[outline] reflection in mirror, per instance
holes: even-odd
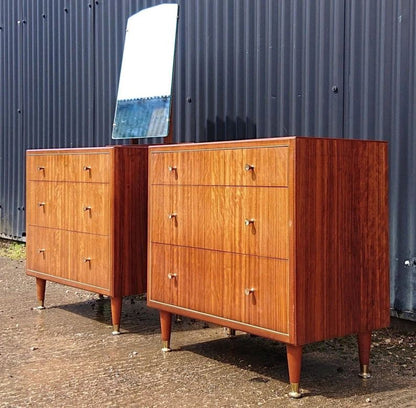
[[[170,114],[172,79],[178,12],[178,4],[164,4],[142,10],[129,18],[127,24],[122,64],[121,68],[112,138],[117,139],[155,137],[164,137],[168,135]]]

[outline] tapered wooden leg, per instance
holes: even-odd
[[[371,332],[367,332],[363,333],[358,333],[358,345],[360,365],[360,371],[359,376],[365,379],[372,377],[369,371],[369,360],[371,344]]]
[[[300,376],[301,372],[302,350],[302,346],[286,345],[288,366],[290,384],[291,388],[289,395],[292,398],[301,398],[302,395],[299,390]]]
[[[162,344],[162,351],[166,352],[171,351],[170,346],[171,329],[172,319],[172,314],[168,312],[162,311],[160,311],[161,336]]]
[[[122,302],[122,298],[121,296],[119,297],[111,297],[111,312],[112,318],[113,330],[112,334],[115,335],[119,335],[120,333],[120,324],[121,316]]]
[[[36,278],[37,299],[38,301],[38,309],[44,309],[45,290],[46,286],[46,280],[38,278]]]

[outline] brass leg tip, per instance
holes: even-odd
[[[369,372],[368,365],[361,365],[360,368],[360,373],[358,374],[360,378],[367,379],[371,378],[371,373]]]
[[[162,352],[170,352],[171,350],[169,341],[162,341]]]
[[[291,383],[291,390],[288,394],[290,398],[297,399],[298,399],[302,397],[302,395],[299,391],[299,384],[297,383]]]
[[[42,301],[38,301],[38,305],[37,308],[38,310],[42,310],[45,309],[44,304],[44,302]]]
[[[119,329],[119,325],[113,325],[113,328],[112,335],[119,335],[121,334]]]

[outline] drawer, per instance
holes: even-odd
[[[86,232],[95,234],[108,235],[110,232],[110,209],[109,188],[109,184],[101,184],[75,183],[66,185],[65,193],[66,203],[65,211],[67,216],[64,223],[65,227],[72,231]]]
[[[68,238],[63,231],[55,229],[32,226],[28,226],[26,242],[27,261],[27,271],[38,272],[66,279],[70,278],[67,262],[68,258]]]
[[[100,288],[111,290],[110,285],[111,277],[110,273],[112,269],[110,264],[111,254],[110,242],[109,237],[78,233],[69,233],[69,278],[74,281]]]
[[[285,146],[273,146],[275,147],[227,149],[212,149],[166,152],[151,151],[150,174],[150,184],[197,185],[227,185],[250,186],[288,186],[289,147]]]
[[[84,153],[80,154],[76,153],[66,154],[27,154],[27,180],[60,181],[91,182],[110,183],[110,152],[102,152],[100,153]]]
[[[287,259],[289,255],[289,229],[288,188],[271,188],[233,187],[217,186],[213,187],[203,186],[185,186],[155,185],[151,188],[150,211],[150,240],[154,242],[202,248],[277,258]]]
[[[287,334],[289,329],[289,274],[287,261],[198,249],[157,244],[151,244],[151,261],[149,279],[149,300],[176,306],[194,311],[280,332]]]
[[[109,234],[110,215],[109,184],[90,183],[83,183],[45,182],[31,181],[27,183],[27,221],[28,225],[33,225],[99,234],[105,235]]]
[[[40,155],[39,154],[33,155],[27,153],[26,160],[26,179],[28,180],[48,181],[57,180],[66,180],[67,175],[68,155],[48,155],[44,154]]]
[[[27,224],[30,226],[37,226],[58,228],[64,225],[66,215],[64,205],[67,200],[65,196],[65,183],[28,181],[26,185],[26,212]]]
[[[149,282],[150,300],[156,301],[214,315],[222,316],[225,287],[221,281],[224,265],[220,264],[217,252],[200,250],[189,248],[158,244],[152,244],[150,257],[151,263],[148,278]],[[215,288],[212,274],[216,274]]]
[[[110,290],[110,282],[111,278],[110,273],[110,258],[111,254],[110,249],[109,237],[65,231],[57,229],[29,226],[27,233],[27,270],[33,272],[38,272],[65,280],[69,283],[76,283],[88,285],[103,289]]]

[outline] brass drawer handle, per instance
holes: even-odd
[[[91,166],[83,166],[83,170],[86,171],[91,171]]]
[[[47,204],[44,202],[39,202],[38,205],[39,207],[43,207]]]
[[[176,273],[168,273],[168,279],[174,279],[178,276],[177,275]]]
[[[45,167],[43,166],[38,166],[37,169],[39,171],[44,171],[45,169]]]
[[[247,288],[244,290],[244,294],[247,296],[248,296],[256,291],[255,290],[254,288]]]
[[[255,223],[255,219],[254,218],[248,219],[246,218],[244,222],[246,226],[248,226]]]
[[[177,217],[177,213],[170,213],[168,216],[169,219],[176,219]]]
[[[91,211],[92,207],[90,206],[84,206],[83,209],[83,211]]]
[[[84,263],[91,262],[91,258],[87,257],[88,258],[83,258],[83,261]]]
[[[169,173],[170,172],[176,172],[177,168],[176,166],[168,166]]]
[[[46,251],[46,249],[42,248],[37,251],[40,253],[45,253]]]
[[[246,164],[244,168],[246,172],[247,171],[254,171],[255,167],[254,165],[250,164]]]

